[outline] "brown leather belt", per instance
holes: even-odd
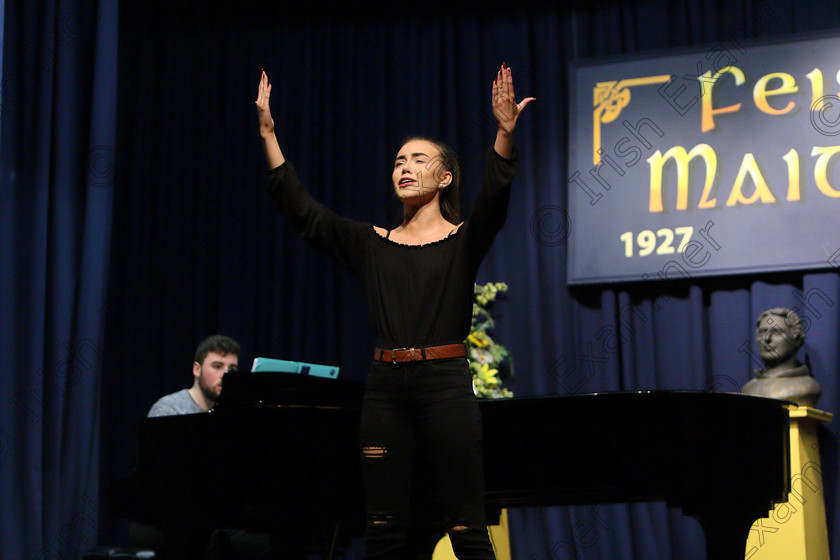
[[[389,362],[394,364],[408,362],[454,358],[467,356],[466,346],[462,343],[449,344],[411,348],[384,349],[378,348],[374,351],[374,361]]]

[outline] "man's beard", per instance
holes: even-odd
[[[202,377],[199,382],[199,387],[202,393],[206,399],[215,403],[218,400],[221,389],[220,387],[208,387]]]

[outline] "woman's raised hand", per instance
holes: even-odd
[[[493,83],[492,92],[492,108],[499,132],[509,136],[513,134],[516,124],[517,119],[522,111],[530,102],[536,99],[533,97],[527,97],[518,103],[516,102],[511,69],[503,63],[497,74],[497,76]]]
[[[271,90],[271,85],[268,80],[267,75],[263,69],[261,76],[258,89],[257,99],[255,102],[258,113],[260,131],[261,135],[274,133],[274,122],[270,112],[269,101]]]
[[[261,75],[256,103],[259,120],[259,126],[269,169],[276,168],[284,163],[285,159],[274,133],[274,122],[270,112],[269,101],[271,89],[271,85],[268,80],[267,75],[263,69]]]

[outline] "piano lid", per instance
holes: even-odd
[[[774,503],[786,501],[790,487],[789,402],[751,395],[682,391],[640,391],[479,400],[483,423],[485,494],[489,507],[527,507],[662,500],[699,520],[706,532],[708,557],[718,560],[742,560],[749,527],[758,518],[767,516]],[[359,529],[365,523],[359,452],[358,426],[363,384],[285,374],[233,372],[226,375],[218,412],[143,420],[140,432],[140,456],[133,509],[141,519],[188,518],[200,522],[251,528],[284,515],[344,521]]]
[[[766,513],[775,501],[785,500],[789,482],[789,408],[793,403],[751,395],[689,391],[638,391],[504,399],[481,402],[484,436],[486,490],[489,500],[506,506],[645,501],[664,501],[680,507],[725,501],[728,497],[759,503]]]

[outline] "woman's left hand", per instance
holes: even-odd
[[[503,63],[493,83],[492,92],[492,108],[499,132],[508,135],[512,135],[515,129],[517,119],[526,106],[536,98],[532,97],[527,97],[518,103],[516,102],[513,84],[511,69]]]

